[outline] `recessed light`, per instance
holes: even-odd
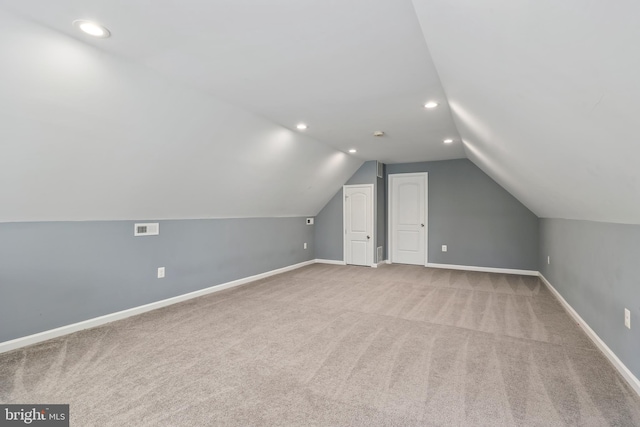
[[[300,123],[296,126],[298,130],[305,130],[309,127],[307,125],[303,123]]]
[[[349,153],[355,153],[358,151],[355,149],[351,149],[350,148]]]
[[[445,139],[444,142],[445,144],[449,144],[453,142],[453,139]]]
[[[425,108],[430,109],[434,108],[438,106],[438,103],[434,101],[428,101],[424,106]]]
[[[99,38],[108,38],[111,34],[109,30],[105,27],[97,23],[91,21],[83,20],[75,20],[73,23],[74,26],[87,34]]]

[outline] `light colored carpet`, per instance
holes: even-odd
[[[314,265],[271,278],[0,355],[0,403],[70,403],[72,426],[201,426],[205,425],[254,426],[276,425],[323,426],[536,425],[623,426],[640,425],[640,400],[537,278],[390,265],[376,269],[346,266]]]

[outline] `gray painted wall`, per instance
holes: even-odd
[[[428,204],[429,262],[447,264],[516,269],[538,270],[538,217],[466,158],[455,160],[386,165],[386,175],[398,173],[428,172]],[[440,252],[443,244],[448,245],[448,253]]]
[[[343,207],[342,196],[343,192],[342,187],[324,207],[315,218],[315,254],[318,259],[336,260],[343,261]]]
[[[436,263],[517,269],[538,270],[538,217],[529,210],[470,161],[465,159],[455,160],[385,165],[385,179],[376,179],[376,161],[364,163],[346,184],[364,184],[375,183],[378,197],[377,216],[377,244],[383,246],[386,259],[388,175],[394,173],[429,172],[429,262]],[[343,260],[342,223],[342,190],[340,190],[321,211],[316,218],[316,256],[322,259]],[[441,253],[441,244],[448,244],[448,253]]]
[[[540,270],[545,277],[630,370],[636,377],[640,376],[640,225],[630,225],[583,221],[544,218],[540,220]],[[631,330],[624,327],[624,308],[631,310]],[[551,256],[551,264],[547,264],[547,256]]]
[[[314,226],[306,226],[304,217],[284,218],[177,220],[160,221],[160,236],[133,237],[133,221],[49,222],[0,223],[0,342],[24,336],[175,296],[309,260],[314,259]],[[166,279],[157,279],[157,267],[166,266]],[[303,242],[308,242],[308,250],[303,249]]]
[[[316,217],[315,222],[315,254],[318,259],[338,260],[340,261],[344,260],[343,235],[343,200],[342,196],[343,192],[342,187],[319,213]],[[344,185],[374,184],[374,192],[378,192],[379,188],[378,185],[376,161],[368,161],[363,164]],[[379,224],[377,220],[379,216],[378,208],[376,211],[374,223]],[[375,238],[380,239],[380,233],[377,232]],[[376,240],[376,246],[382,243],[378,240]]]
[[[376,259],[376,262],[381,262],[385,260],[386,232],[386,224],[387,220],[386,213],[386,205],[387,201],[386,194],[386,181],[384,178],[384,172],[386,169],[386,165],[383,165],[383,177],[376,179],[377,204],[376,209],[376,247],[383,246],[382,259]]]

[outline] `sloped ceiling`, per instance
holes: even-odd
[[[640,3],[629,1],[534,0],[529,1],[467,0],[414,0],[414,5],[469,158],[535,212],[539,216],[640,224],[640,144],[637,127],[640,110],[640,49]]]
[[[460,158],[465,156],[439,81],[410,0],[280,0],[258,1],[144,0],[124,1],[102,0],[0,0],[0,5],[68,35],[91,44],[102,50],[122,56],[213,96],[230,102],[294,131],[298,122],[308,123],[306,134],[344,152],[355,148],[359,159],[398,162]],[[96,40],[77,31],[70,23],[79,18],[97,20],[111,29],[112,37],[106,40]],[[431,99],[441,102],[436,110],[424,110],[423,105]],[[444,138],[455,138],[459,143],[443,146]],[[375,138],[372,133],[378,129],[387,133],[383,138]]]
[[[0,11],[0,59],[0,221],[158,219],[315,215],[363,161],[329,147],[312,138],[279,126],[270,121],[158,76],[145,68],[101,51],[50,29],[21,20]]]
[[[309,215],[316,213],[364,159],[391,163],[468,157],[540,216],[640,224],[640,149],[635,130],[638,108],[640,57],[638,51],[640,6],[634,2],[577,1],[417,0],[324,1],[268,0],[207,1],[0,0],[0,7],[12,12],[0,14],[0,75],[2,155],[0,159],[1,220],[173,218],[235,216]],[[99,41],[77,33],[70,23],[77,18],[95,19],[112,29],[112,38]],[[441,102],[435,111],[420,107],[429,98]],[[298,121],[310,124],[306,132],[294,130]],[[375,129],[388,132],[384,139],[370,136]],[[355,157],[344,153],[350,148],[359,149]],[[451,136],[455,144],[441,144]]]

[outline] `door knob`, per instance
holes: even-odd
[[[365,236],[368,238],[366,239],[370,239],[370,236],[369,235]]]
[[[424,224],[422,222],[421,227],[424,227]]]

